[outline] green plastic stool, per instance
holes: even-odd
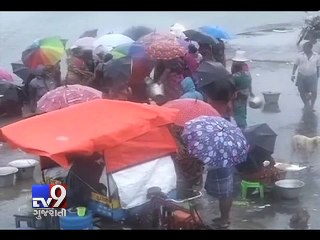
[[[246,199],[247,191],[248,188],[254,188],[258,190],[259,190],[260,196],[260,198],[264,198],[264,185],[258,182],[253,182],[242,180],[241,185],[241,193],[242,199]]]

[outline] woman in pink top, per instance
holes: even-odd
[[[184,77],[191,77],[194,72],[196,71],[199,66],[199,60],[198,62],[199,57],[198,50],[195,46],[196,45],[190,44],[188,47],[189,50],[187,54],[185,55],[184,60],[185,61],[187,66],[187,70],[185,74],[186,76]]]

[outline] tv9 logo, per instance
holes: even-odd
[[[66,195],[67,197],[67,185],[63,184],[62,185],[56,184],[45,185],[41,184],[42,185],[32,185],[32,207],[35,208],[66,208],[67,206]]]

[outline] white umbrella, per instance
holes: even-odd
[[[111,49],[119,45],[124,44],[132,43],[135,41],[130,38],[122,34],[106,34],[108,35],[104,35],[96,40],[93,44],[94,48],[96,48],[100,46],[102,46],[108,51],[113,50]]]
[[[90,37],[85,37],[81,38],[74,42],[73,46],[70,48],[73,48],[80,47],[80,48],[93,50],[94,46],[93,44],[96,40],[96,38]]]

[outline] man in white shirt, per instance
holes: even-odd
[[[312,51],[313,45],[310,41],[303,44],[303,52],[299,54],[293,67],[292,75],[291,79],[294,83],[296,70],[298,70],[296,85],[297,86],[302,100],[304,104],[304,110],[310,107],[314,112],[314,106],[317,96],[317,90],[319,74],[320,64],[320,60],[319,55]],[[311,93],[311,104],[309,104],[310,96],[309,98],[309,93]]]

